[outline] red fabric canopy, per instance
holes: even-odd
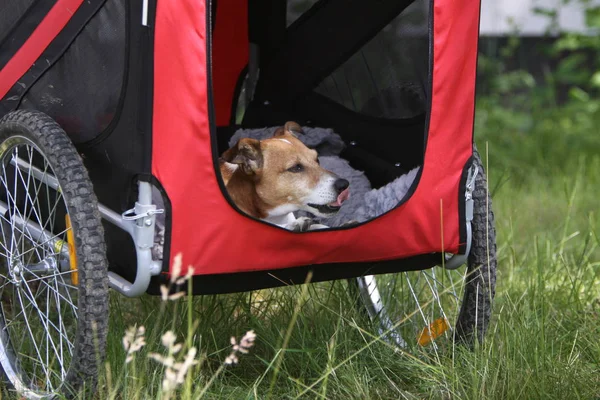
[[[459,186],[464,167],[472,154],[472,140],[479,13],[479,2],[467,0],[434,0],[433,15],[433,90],[424,166],[418,187],[411,198],[395,210],[364,225],[352,229],[297,234],[253,220],[237,212],[226,200],[220,189],[212,158],[209,112],[205,1],[201,0],[158,1],[155,32],[153,138],[152,171],[165,188],[172,205],[171,257],[182,252],[184,266],[194,265],[196,274],[211,274],[273,269],[324,263],[387,260],[440,251],[457,252],[459,247]],[[216,94],[220,107],[232,98],[229,83],[217,86],[230,94]],[[227,18],[225,11],[218,18]],[[239,70],[239,64],[230,75]]]

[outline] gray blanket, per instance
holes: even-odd
[[[304,143],[307,147],[315,149],[320,156],[339,156],[345,146],[344,142],[340,136],[334,133],[332,129],[318,128],[303,127],[303,134],[297,138]],[[269,127],[258,129],[240,129],[233,135],[229,142],[229,146],[233,147],[240,139],[245,137],[258,139],[260,140],[272,137],[277,127]]]

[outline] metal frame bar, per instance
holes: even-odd
[[[111,288],[128,297],[136,297],[145,293],[149,285],[151,277],[160,274],[163,262],[152,259],[152,248],[154,244],[155,214],[164,212],[164,210],[157,210],[152,201],[152,187],[150,183],[140,181],[138,185],[139,191],[138,199],[135,204],[134,208],[120,215],[102,204],[98,204],[99,211],[103,219],[127,232],[132,238],[135,245],[137,260],[136,276],[134,282],[130,282],[118,274],[111,271],[108,272],[109,284]],[[18,159],[16,163],[11,161],[13,165],[26,172],[30,170],[32,176],[56,190],[60,187],[58,181],[53,175],[45,174],[35,166],[29,166],[25,161]],[[30,221],[27,224],[28,230],[33,232],[40,237],[52,237],[51,233],[44,230],[36,224]],[[3,207],[7,207],[0,201],[0,213]],[[25,225],[25,221],[15,221],[19,224]],[[68,250],[65,256],[68,260]]]
[[[12,223],[15,223],[22,231],[26,228],[32,239],[44,243],[48,243],[53,248],[57,248],[61,246],[61,255],[67,258],[64,260],[68,261],[69,253],[68,249],[62,246],[62,240],[57,238],[52,239],[53,235],[49,232],[45,230],[38,224],[32,221],[25,222],[20,216],[14,214]],[[0,202],[0,214],[5,214],[8,210],[7,204],[1,201]],[[2,220],[0,223],[7,224],[6,220]],[[66,267],[68,270],[68,262],[66,262]],[[61,271],[64,266],[61,264]]]

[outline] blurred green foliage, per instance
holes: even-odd
[[[551,39],[540,43],[541,48],[535,49],[549,58],[544,63],[541,76],[536,76],[524,68],[510,68],[510,61],[520,49],[521,39],[516,35],[510,38],[495,57],[481,55],[479,61],[479,73],[485,83],[485,90],[479,90],[476,118],[476,140],[481,150],[488,143],[490,156],[489,160],[491,173],[499,173],[519,184],[529,182],[530,177],[541,178],[573,174],[581,168],[600,171],[600,7],[583,3],[586,13],[587,31],[553,34],[556,15],[552,10],[536,10],[541,15],[547,16],[549,20],[548,34]]]

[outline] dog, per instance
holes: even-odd
[[[310,217],[295,218],[293,213],[297,211],[306,211],[318,217],[328,217],[338,212],[344,201],[349,198],[349,182],[320,166],[317,152],[305,146],[296,136],[303,133],[301,127],[295,122],[289,121],[283,127],[276,130],[272,138],[261,140],[246,138],[240,139],[236,145],[223,153],[219,161],[221,175],[231,199],[241,211],[251,216],[296,232],[327,228],[327,226],[315,223]]]

